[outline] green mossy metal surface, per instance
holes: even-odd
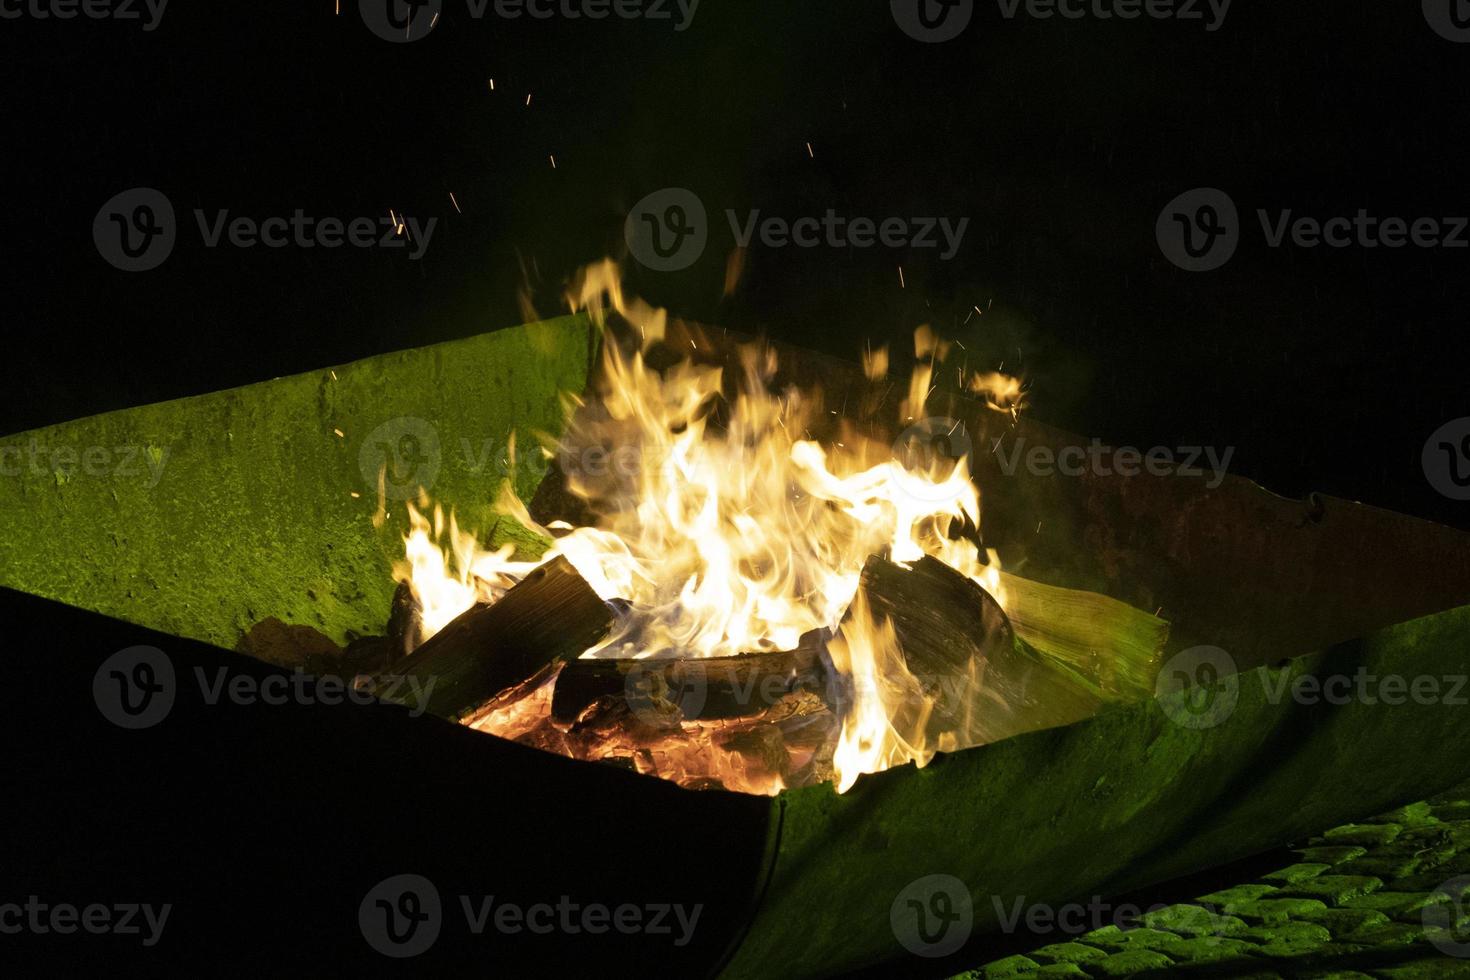
[[[567,317],[223,391],[62,423],[0,440],[9,450],[0,482],[0,584],[168,632],[233,648],[244,630],[267,615],[315,627],[339,642],[355,634],[381,634],[388,615],[392,562],[401,556],[406,508],[390,500],[389,520],[375,529],[376,475],[362,461],[363,440],[397,417],[424,419],[438,436],[440,465],[429,489],[434,500],[454,507],[464,528],[490,528],[495,521],[490,509],[505,468],[499,464],[511,431],[522,450],[535,448],[535,432],[561,430],[561,393],[583,391],[595,336],[585,318]],[[524,464],[516,474],[517,491],[529,498],[541,473]],[[130,465],[118,447],[133,447]]]
[[[1259,852],[1342,822],[1431,794],[1470,776],[1470,726],[1459,704],[1302,704],[1276,693],[1300,675],[1354,675],[1361,666],[1377,676],[1462,675],[1470,606],[1383,629],[1367,637],[1238,675],[1236,708],[1215,727],[1195,729],[1176,724],[1156,699],[1106,711],[1092,719],[939,758],[923,771],[907,766],[863,778],[843,797],[827,786],[784,792],[777,805],[785,807],[772,880],[751,930],[725,976],[828,976],[910,954],[899,945],[889,921],[891,903],[908,884],[928,874],[951,874],[970,886],[977,938],[1000,929],[996,906],[1061,902],[1120,893]]]

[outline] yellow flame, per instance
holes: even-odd
[[[957,523],[980,526],[980,500],[965,458],[915,462],[851,433],[828,447],[806,436],[823,410],[815,392],[771,389],[776,354],[758,345],[742,349],[739,377],[728,387],[723,370],[687,360],[659,372],[646,363],[643,350],[625,351],[608,338],[597,393],[587,412],[569,412],[567,434],[554,448],[572,493],[586,501],[597,520],[561,533],[542,561],[563,554],[603,599],[622,599],[630,608],[606,639],[584,657],[711,657],[794,649],[804,633],[826,630],[834,666],[849,679],[852,695],[833,760],[839,792],[859,777],[909,760],[922,765],[957,738],[924,740],[928,699],[906,668],[891,624],[874,622],[858,584],[867,557],[887,552],[898,563],[932,555],[978,581],[1004,604],[997,557],[950,533]],[[413,507],[400,576],[409,579],[423,607],[423,639],[477,602],[493,602],[537,564],[514,561],[511,547],[488,551],[436,508],[432,523]],[[599,319],[608,304],[641,331],[647,345],[668,335],[666,314],[624,298],[610,262],[588,270],[567,295],[574,309],[588,306]],[[922,416],[935,365],[947,347],[925,327],[915,341],[921,360],[900,411],[902,422]],[[507,487],[499,508],[546,536]],[[1014,408],[1020,390],[990,379],[978,387]],[[886,350],[865,359],[870,378],[886,370]],[[775,791],[781,784],[754,773],[747,782]]]

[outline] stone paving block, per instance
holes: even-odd
[[[1424,939],[1425,930],[1422,925],[1395,922],[1385,925],[1361,929],[1343,938],[1345,942],[1376,948],[1405,945]]]
[[[1435,901],[1426,905],[1414,913],[1405,916],[1401,921],[1408,923],[1422,925],[1427,929],[1435,929],[1441,931],[1460,931],[1460,935],[1451,937],[1452,941],[1459,943],[1470,943],[1470,908],[1463,903],[1452,902],[1439,895],[1434,895]]]
[[[1420,825],[1431,822],[1435,819],[1431,804],[1426,801],[1418,801],[1369,819],[1362,822],[1369,824],[1378,824],[1391,823],[1407,827]]]
[[[1462,847],[1470,848],[1470,820],[1464,819],[1458,819],[1451,821],[1446,821],[1439,828],[1446,837]]]
[[[1426,847],[1450,842],[1450,836],[1444,824],[1411,829],[1400,835],[1393,843],[1371,848],[1368,857],[1413,854]]]
[[[1333,868],[1333,875],[1368,876],[1386,880],[1410,876],[1420,869],[1421,859],[1415,854],[1399,856],[1374,854],[1346,862]]]
[[[1037,980],[1066,980],[1066,978],[1085,978],[1089,976],[1081,967],[1074,963],[1059,963],[1042,966],[1035,974],[1028,974],[1024,976],[1037,978]]]
[[[1262,881],[1281,885],[1290,885],[1310,879],[1330,870],[1331,866],[1324,863],[1309,862],[1292,865],[1262,876]]]
[[[1191,964],[1206,963],[1232,959],[1243,959],[1255,953],[1258,948],[1251,943],[1231,938],[1203,937],[1183,941],[1168,948],[1167,955],[1178,964]]]
[[[1328,929],[1335,938],[1340,938],[1365,928],[1389,925],[1389,918],[1381,912],[1368,909],[1322,909],[1324,910],[1301,913],[1296,919],[1320,925]]]
[[[1324,926],[1303,922],[1288,922],[1273,926],[1255,927],[1242,934],[1240,938],[1257,944],[1256,954],[1272,958],[1300,956],[1318,951],[1333,940],[1330,933]]]
[[[1035,961],[1024,955],[1014,955],[991,963],[985,966],[979,971],[984,980],[1002,980],[1006,978],[1028,975],[1038,970],[1040,965]]]
[[[1403,828],[1394,823],[1381,823],[1379,824],[1349,824],[1326,831],[1320,839],[1325,843],[1331,845],[1358,845],[1368,847],[1378,846],[1390,843],[1399,836]]]
[[[1080,963],[1102,958],[1108,954],[1095,947],[1076,942],[1064,942],[1041,947],[1028,954],[1031,958],[1044,965],[1060,963]]]
[[[1238,917],[1222,914],[1205,907],[1186,903],[1167,906],[1144,914],[1141,919],[1144,925],[1152,929],[1162,930],[1186,937],[1209,936],[1227,936],[1242,932],[1247,928],[1247,924]]]
[[[1231,915],[1236,906],[1248,904],[1271,895],[1279,891],[1277,886],[1266,884],[1246,884],[1199,896],[1197,900]]]
[[[1470,875],[1470,850],[1466,850],[1440,862],[1432,869],[1432,873],[1439,874],[1447,878],[1459,875]]]
[[[1459,980],[1470,977],[1470,962],[1442,956],[1428,956],[1387,967],[1379,968],[1376,972],[1379,977],[1385,980]]]
[[[1372,857],[1406,856],[1414,858],[1418,863],[1415,873],[1429,873],[1455,858],[1457,854],[1456,846],[1451,841],[1426,841],[1420,842],[1410,850],[1406,849],[1402,855],[1398,854],[1375,853]],[[1392,849],[1396,849],[1400,846],[1396,844]]]
[[[1346,861],[1352,860],[1368,853],[1365,847],[1354,845],[1343,845],[1339,846],[1321,846],[1300,848],[1294,849],[1304,863],[1321,863],[1334,866]]]
[[[1258,901],[1230,909],[1229,912],[1249,922],[1270,925],[1283,922],[1306,913],[1326,910],[1326,905],[1321,900],[1304,898],[1259,899]]]
[[[1284,892],[1289,896],[1316,898],[1329,905],[1336,906],[1349,899],[1374,892],[1381,888],[1383,884],[1381,879],[1371,876],[1337,875],[1321,875],[1314,878],[1294,884]]]
[[[1383,890],[1398,892],[1426,892],[1443,891],[1452,898],[1463,898],[1470,890],[1470,880],[1470,876],[1450,874],[1442,868],[1429,873],[1422,873],[1390,882],[1385,885]]]
[[[1119,930],[1116,937],[1110,936],[1098,939],[1089,938],[1090,934],[1079,937],[1079,941],[1091,945],[1096,945],[1110,952],[1114,952],[1132,949],[1148,949],[1165,950],[1182,941],[1182,937],[1171,932],[1144,927],[1125,930]]]
[[[1442,895],[1436,896],[1429,892],[1418,893],[1381,891],[1371,894],[1357,897],[1344,902],[1341,907],[1351,909],[1366,909],[1380,912],[1392,919],[1397,919],[1408,915],[1419,916],[1419,911],[1429,904],[1446,901],[1446,897]]]
[[[1170,967],[1174,964],[1166,955],[1154,950],[1139,949],[1125,951],[1113,954],[1101,960],[1093,961],[1086,965],[1087,972],[1094,977],[1124,977],[1147,970],[1162,970]]]
[[[1110,924],[1085,933],[1077,938],[1076,942],[1084,943],[1105,948],[1124,944],[1124,931],[1116,925]]]

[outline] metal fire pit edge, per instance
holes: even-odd
[[[1213,487],[1190,477],[1038,476],[999,465],[1018,440],[1058,449],[1084,440],[949,394],[934,413],[963,421],[984,499],[986,542],[1000,548],[1009,569],[1052,584],[1092,589],[1161,613],[1173,623],[1170,656],[1207,643],[1234,661],[1233,707],[1201,728],[1158,700],[1120,706],[1091,719],[863,778],[844,796],[826,786],[785,792],[765,806],[731,808],[767,826],[744,828],[767,839],[750,916],[711,972],[730,977],[823,977],[912,955],[889,919],[905,887],[929,874],[959,879],[975,912],[968,951],[1000,929],[998,909],[1117,893],[1234,859],[1440,790],[1470,775],[1470,715],[1457,703],[1303,702],[1279,693],[1304,674],[1443,676],[1465,673],[1470,625],[1470,534],[1333,498],[1283,500],[1234,475]],[[364,440],[395,419],[425,419],[441,441],[435,497],[456,506],[465,525],[487,509],[499,476],[467,462],[514,430],[525,447],[535,429],[557,431],[558,392],[583,388],[597,347],[591,326],[574,317],[371,359],[325,371],[56,425],[5,440],[7,445],[136,447],[164,464],[154,484],[43,467],[0,482],[0,583],[173,634],[229,647],[254,620],[271,615],[316,626],[335,639],[383,624],[392,584],[387,569],[403,528],[373,525],[374,494],[362,466]],[[834,401],[864,384],[856,365],[783,347],[791,378],[822,381]],[[652,781],[641,795],[632,776],[619,808],[660,805],[670,788]],[[575,781],[581,765],[547,758],[545,773]],[[433,728],[420,728],[455,751],[462,734]],[[536,480],[520,473],[517,488],[528,495]],[[262,555],[277,562],[259,575]]]

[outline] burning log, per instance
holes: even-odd
[[[1152,656],[1120,642],[1116,631],[1099,634],[1094,640],[1109,656],[1073,657],[1035,648],[1018,635],[1005,611],[983,588],[938,560],[926,556],[908,569],[874,558],[864,567],[863,586],[875,616],[891,618],[907,665],[934,703],[926,730],[958,732],[962,746],[985,744],[1030,731],[1061,726],[1093,716],[1116,697],[1119,670],[1134,670]],[[1026,593],[1021,604],[1033,615],[1038,611],[1036,596]],[[1077,592],[1073,603],[1107,600]],[[1126,625],[1149,617],[1137,612],[1120,620]],[[1045,588],[1044,596],[1066,596],[1066,590]],[[1008,588],[1021,581],[1010,575],[1001,581]]]
[[[682,721],[724,720],[762,715],[795,694],[805,691],[823,695],[827,692],[830,676],[822,633],[815,631],[804,636],[797,650],[702,659],[577,660],[567,664],[556,679],[552,719],[565,726],[574,723],[594,704],[604,709],[612,702],[624,702],[634,714],[648,723],[675,725]]]
[[[564,558],[559,557],[536,569],[494,604],[479,604],[457,617],[380,679],[380,692],[399,679],[416,678],[425,686],[431,681],[426,708],[431,713],[455,721],[490,704],[508,704],[541,686],[562,663],[574,659],[604,636],[613,622],[613,613]]]
[[[389,620],[387,626],[387,640],[390,663],[412,653],[418,645],[422,621],[422,608],[409,582],[403,581],[398,584],[393,595]]]
[[[989,663],[1011,657],[1014,647],[1013,629],[1004,611],[992,596],[972,580],[934,558],[925,556],[907,568],[879,557],[870,558],[863,568],[861,583],[875,618],[891,620],[910,671],[919,677],[935,677],[967,671],[972,663]]]

